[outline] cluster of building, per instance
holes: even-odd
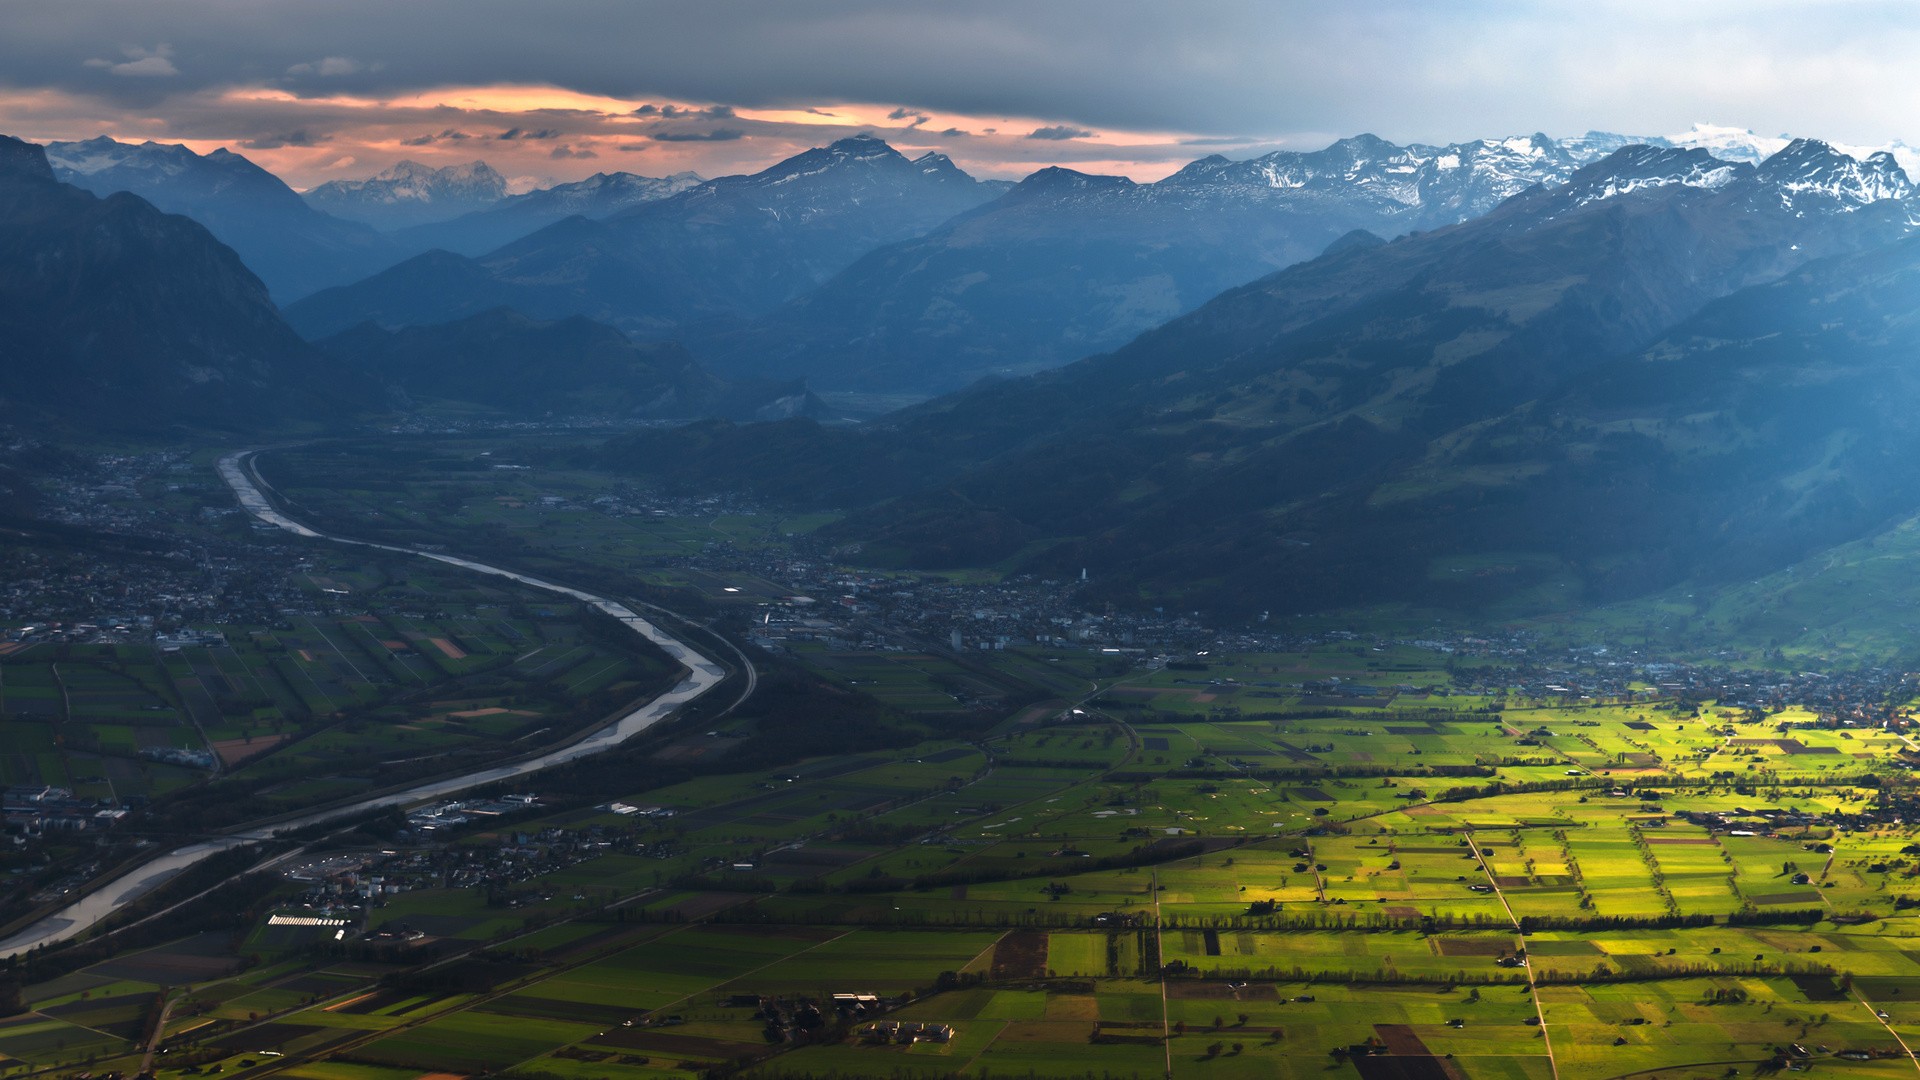
[[[0,794],[0,814],[4,815],[5,829],[19,845],[34,835],[47,832],[109,828],[128,814],[128,809],[104,800],[78,798],[68,789],[40,784],[17,784],[7,786]]]
[[[41,475],[42,517],[108,538],[99,549],[85,552],[30,548],[10,552],[8,573],[0,576],[0,652],[8,645],[80,643],[143,643],[186,632],[189,626],[272,624],[281,609],[310,603],[297,583],[304,566],[299,551],[278,537],[224,529],[222,522],[243,520],[237,507],[224,506],[220,482],[177,451],[135,455],[107,455]],[[213,528],[184,536],[162,495],[205,494],[199,518]]]
[[[491,818],[536,808],[540,805],[536,796],[529,794],[510,794],[497,799],[479,800],[453,800],[415,809],[407,814],[408,826],[418,832],[428,833],[466,824],[477,819]]]
[[[589,825],[574,829],[550,827],[533,832],[516,831],[487,842],[350,853],[284,869],[283,876],[308,886],[300,901],[320,909],[359,902],[377,903],[380,898],[423,888],[474,888],[505,892],[551,873],[609,853],[652,854],[677,850],[670,840],[641,841],[635,830]],[[502,799],[500,812],[532,806],[538,803],[507,803]],[[472,813],[479,804],[468,804],[466,812]]]
[[[957,1033],[951,1025],[935,1022],[901,1021],[881,1021],[863,1026],[857,1034],[861,1041],[870,1044],[909,1044],[921,1041],[944,1043],[951,1041]]]

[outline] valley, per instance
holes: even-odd
[[[218,5],[100,3],[0,12],[0,1076],[0,1080],[935,1080],[1284,1077],[1374,1080],[1713,1080],[1794,1073],[1876,1080],[1920,1071],[1920,779],[1920,152],[1897,138],[1912,34],[1898,5],[1686,5],[1655,11],[1266,4],[834,5]],[[1689,122],[1738,111],[1759,129]]]

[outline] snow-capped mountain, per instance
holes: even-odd
[[[1810,199],[1846,210],[1888,200],[1906,200],[1915,193],[1913,183],[1889,151],[1872,152],[1862,160],[1819,140],[1797,139],[1759,165],[1754,180],[1774,193],[1785,207],[1804,206]]]
[[[145,192],[157,192],[174,186],[180,194],[201,198],[242,191],[254,198],[285,203],[289,197],[296,201],[299,197],[278,178],[243,156],[221,147],[204,156],[183,145],[149,141],[139,144],[125,143],[103,136],[79,142],[53,142],[46,145],[47,155],[58,179],[91,189],[134,190],[153,201]]]
[[[1663,138],[1646,138],[1635,140],[1649,144],[1703,149],[1716,158],[1756,165],[1785,148],[1791,140],[1788,136],[1764,136],[1747,129],[1699,123],[1695,123],[1688,131]]]
[[[628,207],[665,198],[705,182],[704,178],[692,171],[683,171],[666,177],[654,178],[628,172],[598,173],[581,181],[560,184],[511,197],[505,203],[511,206],[536,206],[562,214],[579,214],[590,217],[603,217]]]
[[[901,391],[947,390],[988,374],[1016,375],[1120,346],[1139,332],[1272,270],[1307,260],[1357,229],[1381,238],[1471,222],[1514,200],[1507,227],[1523,230],[1596,202],[1677,186],[1804,214],[1849,210],[1908,197],[1912,185],[1885,153],[1858,160],[1823,144],[1793,144],[1760,165],[1718,158],[1705,149],[1648,144],[1623,136],[1594,132],[1567,141],[1536,135],[1435,146],[1402,146],[1363,134],[1312,152],[1278,152],[1243,161],[1206,157],[1153,184],[1053,168],[1035,173],[1000,200],[929,234],[872,253],[811,294],[744,327],[697,327],[690,342],[717,371],[773,377],[804,373],[820,388]]]
[[[1894,216],[1920,221],[1920,205],[1909,205],[1917,189],[1889,152],[1877,151],[1860,158],[1819,140],[1796,139],[1756,164],[1717,158],[1704,149],[1639,145],[1627,146],[1602,161],[1577,172],[1561,188],[1542,190],[1536,198],[1559,208],[1551,213],[1566,213],[1580,206],[1653,188],[1679,186],[1722,192],[1750,207],[1792,211],[1795,216],[1845,214],[1880,204],[1892,204]]]
[[[1142,188],[1149,197],[1188,199],[1197,197],[1304,204],[1317,197],[1407,220],[1398,228],[1430,228],[1475,218],[1506,199],[1537,185],[1559,185],[1580,168],[1640,139],[1591,131],[1583,136],[1558,141],[1543,134],[1477,140],[1440,146],[1417,144],[1401,146],[1368,134],[1343,139],[1318,152],[1280,151],[1240,162],[1216,155],[1196,161],[1165,179]]]
[[[1700,148],[1685,148],[1631,144],[1616,151],[1601,163],[1575,173],[1564,187],[1549,194],[1578,206],[1651,188],[1678,185],[1716,190],[1754,171],[1754,165],[1719,158]]]
[[[908,195],[921,206],[951,206],[955,212],[1003,189],[1004,185],[980,182],[961,170],[946,156],[932,151],[910,161],[884,141],[869,135],[858,135],[805,151],[756,174],[718,178],[691,189],[676,198],[674,213],[705,211],[694,209],[707,206],[723,207],[729,216],[741,213],[841,217],[850,209],[843,200],[898,199]],[[647,206],[615,218],[653,215],[657,207]]]
[[[434,221],[445,220],[498,204],[508,196],[509,181],[483,161],[434,168],[407,159],[367,179],[330,181],[305,193],[308,204],[336,215],[387,230]]]
[[[1751,130],[1697,123],[1686,132],[1661,139],[1647,138],[1634,140],[1651,144],[1701,148],[1724,160],[1757,164],[1779,153],[1796,140],[1790,135],[1768,136],[1758,135]],[[1829,141],[1825,144],[1851,157],[1864,160],[1877,153],[1888,153],[1906,174],[1911,176],[1920,170],[1920,151],[1898,139],[1883,144],[1866,145]]]

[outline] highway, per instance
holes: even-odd
[[[54,913],[0,942],[0,959],[69,939],[201,860],[216,853],[270,838],[274,833],[367,813],[374,810],[440,798],[603,752],[660,723],[680,707],[706,694],[727,677],[724,668],[617,601],[461,557],[327,535],[285,516],[273,506],[252,464],[253,450],[230,454],[218,461],[218,471],[245,510],[259,520],[304,537],[397,552],[508,579],[592,605],[642,636],[685,666],[689,674],[671,690],[611,720],[583,738],[535,756],[306,814],[277,818],[268,823],[157,854]]]

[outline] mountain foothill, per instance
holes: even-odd
[[[1920,196],[1895,158],[1800,138],[1764,153],[1597,134],[1402,146],[1367,136],[1240,161],[1208,156],[1152,184],[1049,167],[1014,183],[978,180],[937,152],[910,158],[872,136],[842,139],[745,176],[648,178],[616,173],[518,194],[484,162],[438,170],[412,164],[300,194],[238,154],[148,143],[0,141],[0,312],[13,349],[0,420],[61,430],[342,431],[455,402],[502,418],[667,418],[690,421],[609,436],[582,460],[603,468],[844,512],[824,535],[872,565],[1079,573],[1112,602],[1290,614],[1394,603],[1515,615],[1552,611],[1758,578],[1920,515],[1920,380],[1912,372],[1920,294]],[[862,395],[920,401],[856,425],[829,403]]]

